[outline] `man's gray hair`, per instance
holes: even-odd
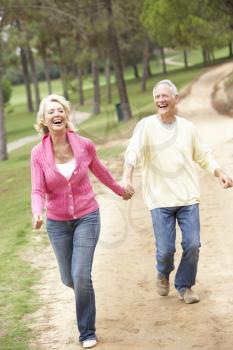
[[[169,80],[167,79],[159,81],[154,87],[153,90],[153,97],[155,100],[155,92],[158,86],[162,84],[163,84],[167,85],[170,89],[171,92],[173,96],[177,96],[178,94],[178,92],[177,87]]]

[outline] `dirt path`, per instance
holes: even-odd
[[[233,190],[225,191],[220,188],[217,180],[200,171],[200,176],[202,191],[201,217],[202,227],[202,244],[196,289],[202,299],[199,304],[186,305],[179,301],[173,287],[169,296],[165,298],[158,296],[155,291],[154,244],[149,213],[142,201],[139,172],[136,173],[135,183],[137,192],[132,201],[126,203],[118,199],[97,183],[98,199],[101,207],[102,227],[101,238],[95,255],[93,276],[97,302],[97,329],[100,340],[98,350],[119,350],[123,349],[138,350],[188,350],[193,349],[216,350],[233,350],[233,300],[232,296],[233,284],[233,222],[232,218],[233,208]],[[35,287],[42,299],[43,304],[41,308],[32,318],[36,322],[35,331],[38,335],[38,341],[32,344],[32,349],[42,349],[73,350],[78,348],[72,292],[61,285],[51,247],[47,246],[42,253],[35,247],[33,263],[42,269],[41,283]],[[225,76],[233,66],[232,62],[223,66],[215,67],[203,75],[193,86],[190,95],[179,103],[179,114],[190,119],[198,126],[201,133],[208,141],[221,165],[233,172],[233,119],[218,115],[213,109],[211,103],[211,93],[215,83]],[[112,172],[120,177],[122,164],[120,160],[112,165]],[[178,235],[176,260],[180,259],[180,235]],[[35,241],[41,238],[35,236]]]

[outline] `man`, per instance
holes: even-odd
[[[156,245],[157,271],[158,269],[157,284],[158,295],[167,296],[169,292],[169,276],[174,267],[174,261],[176,230],[176,220],[182,233],[182,244],[183,254],[175,278],[175,288],[177,289],[179,298],[188,304],[199,302],[199,297],[191,288],[195,283],[199,255],[200,237],[199,205],[200,197],[198,179],[195,162],[218,178],[223,188],[232,187],[232,180],[221,170],[213,157],[209,148],[199,135],[195,126],[190,122],[176,115],[176,105],[178,101],[177,87],[169,80],[162,80],[153,88],[153,95],[158,114],[144,118],[137,124],[125,154],[125,163],[123,177],[123,182],[129,190],[133,189],[132,182],[133,172],[138,161],[142,160],[143,193],[145,201],[151,212]]]

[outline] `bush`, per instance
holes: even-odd
[[[7,79],[3,79],[2,82],[3,94],[3,98],[4,104],[7,104],[9,101],[11,97],[12,93],[12,86],[9,80]]]

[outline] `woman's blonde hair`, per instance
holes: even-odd
[[[37,132],[41,133],[45,135],[49,133],[48,127],[44,125],[44,120],[46,107],[49,102],[58,102],[63,107],[68,120],[67,125],[67,129],[75,131],[75,128],[73,124],[70,120],[71,108],[70,102],[67,100],[62,96],[54,94],[51,94],[41,100],[39,107],[39,109],[37,115],[37,122],[34,126]]]

